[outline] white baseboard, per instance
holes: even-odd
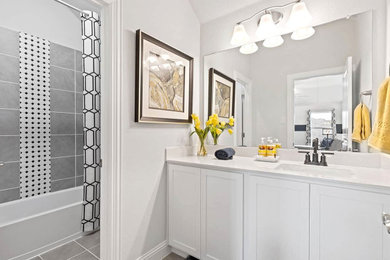
[[[139,260],[160,260],[171,253],[171,249],[169,245],[167,240],[164,241],[148,252],[136,259]]]

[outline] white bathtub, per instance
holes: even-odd
[[[82,196],[82,187],[78,187],[57,192],[45,194],[40,196],[0,204],[0,260],[12,259],[19,260],[26,259],[73,239],[81,235]]]

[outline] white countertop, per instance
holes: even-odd
[[[190,155],[177,155],[167,157],[167,162],[170,163],[188,166],[245,173],[252,174],[266,174],[270,176],[281,177],[286,177],[303,178],[309,181],[325,181],[338,182],[344,184],[350,184],[365,185],[383,188],[390,188],[390,169],[372,168],[345,166],[341,165],[317,166],[305,165],[301,162],[294,161],[282,160],[276,163],[255,161],[255,157],[246,157],[234,156],[233,160],[219,160],[212,156],[201,157]],[[299,168],[303,167],[304,171],[279,169],[287,165],[293,165]]]

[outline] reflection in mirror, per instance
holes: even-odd
[[[292,41],[289,35],[283,36],[285,42],[282,46],[274,48],[265,48],[258,42],[259,50],[253,54],[245,55],[239,52],[239,47],[205,56],[204,61],[204,100],[208,100],[208,72],[210,68],[214,68],[236,81],[235,110],[236,126],[234,139],[227,135],[220,138],[220,144],[242,146],[257,146],[262,137],[271,137],[278,138],[284,148],[311,145],[312,138],[318,138],[320,142],[320,148],[335,151],[368,151],[367,146],[364,142],[360,145],[352,142],[352,124],[353,110],[360,102],[359,93],[372,89],[372,11],[317,26],[315,35],[308,39],[300,41]],[[363,96],[362,102],[372,109],[371,96]],[[206,101],[204,117],[207,117],[208,105]]]

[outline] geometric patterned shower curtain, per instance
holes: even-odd
[[[100,118],[101,116],[101,74],[100,70],[101,58],[100,50],[101,44],[100,30],[101,22],[97,13],[89,11],[84,11],[81,15],[83,51],[82,56],[83,80],[84,80],[83,93],[83,122],[84,128],[83,132],[84,144],[84,168],[83,207],[82,228],[83,232],[97,230],[100,226],[100,200],[101,162]]]

